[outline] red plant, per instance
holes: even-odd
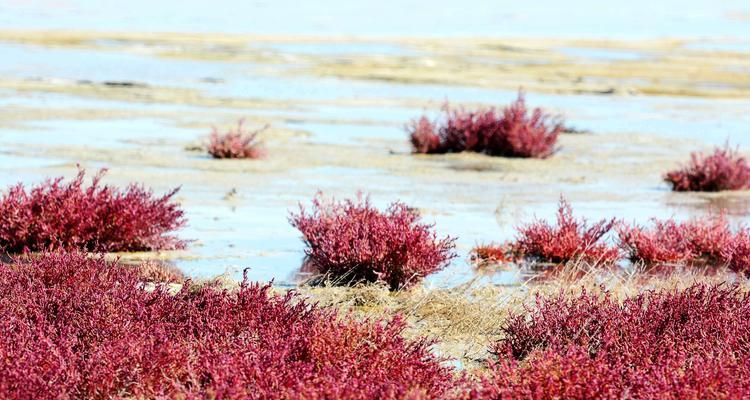
[[[290,214],[290,223],[302,233],[309,263],[320,273],[328,275],[339,283],[374,282],[378,281],[385,282],[394,290],[411,286],[427,275],[442,269],[456,256],[453,252],[455,239],[448,237],[438,240],[432,226],[420,222],[420,216],[417,211],[400,202],[392,203],[384,213],[371,206],[368,198],[324,203],[319,195],[313,201],[313,211],[308,214],[300,204],[300,212]]]
[[[750,275],[750,232],[747,228],[743,228],[736,233],[733,249],[725,249],[725,251],[722,255],[723,258],[729,260],[728,265],[734,271],[743,273],[746,275]],[[732,250],[730,254],[726,254],[728,250]]]
[[[9,253],[31,252],[60,249],[74,249],[93,252],[165,250],[184,247],[184,242],[165,234],[184,226],[183,211],[172,200],[178,188],[161,197],[154,197],[153,193],[137,185],[131,185],[124,192],[109,186],[101,186],[100,179],[107,170],[102,170],[93,178],[91,186],[83,187],[85,171],[80,169],[77,177],[68,183],[63,183],[62,177],[47,181],[27,191],[21,183],[11,187],[0,199],[0,250]]]
[[[691,154],[691,161],[685,166],[677,170],[671,171],[665,174],[664,180],[672,185],[672,191],[697,191],[712,192],[728,190],[742,190],[750,188],[750,166],[745,158],[736,150],[731,149],[728,144],[723,148],[716,148],[713,154],[709,155],[696,152]]]
[[[500,113],[493,108],[471,112],[444,106],[444,125],[438,126],[425,117],[411,122],[407,127],[414,153],[441,153],[471,151],[506,157],[545,158],[556,152],[556,143],[559,135],[564,129],[561,121],[553,121],[552,117],[537,107],[530,112],[526,106],[523,92],[519,92],[518,99]]]
[[[650,229],[638,226],[630,226],[623,224],[617,227],[620,248],[625,251],[631,261],[652,265],[676,263],[704,264],[727,263],[732,257],[737,244],[738,238],[732,231],[724,213],[701,219],[697,218],[677,224],[673,219],[665,220],[653,220],[654,227]]]
[[[524,95],[521,91],[517,100],[503,110],[503,114],[497,134],[487,137],[486,152],[491,155],[511,157],[520,157],[547,158],[556,151],[556,144],[559,134],[565,129],[560,121],[551,121],[551,117],[539,108],[535,108],[529,113],[526,106]]]
[[[539,297],[535,308],[524,314],[513,314],[503,329],[503,337],[492,350],[499,359],[491,368],[492,373],[472,393],[473,398],[602,398],[611,399],[632,398],[657,399],[708,398],[748,398],[750,390],[750,297],[736,288],[697,285],[682,291],[648,292],[620,303],[608,296],[600,297],[585,293],[572,299],[562,294],[548,298]]]
[[[512,250],[508,245],[496,244],[482,244],[476,246],[471,250],[471,254],[470,256],[473,261],[481,263],[502,263],[511,261],[512,255],[511,256]]]
[[[434,153],[442,153],[442,146],[440,137],[436,130],[437,129],[434,123],[424,116],[418,120],[412,121],[407,128],[410,134],[410,141],[415,153],[429,154]]]
[[[615,262],[620,256],[618,249],[601,242],[603,238],[614,226],[615,220],[602,220],[589,226],[585,219],[577,220],[573,217],[571,205],[561,197],[559,204],[556,225],[551,225],[545,221],[537,221],[528,225],[520,227],[517,239],[511,246],[517,257],[539,262],[560,264],[575,260],[579,260],[601,264]]]
[[[259,130],[249,132],[245,130],[244,124],[244,120],[239,120],[237,128],[231,129],[227,132],[222,134],[214,127],[207,150],[210,155],[214,158],[221,159],[229,158],[236,159],[242,159],[246,158],[253,159],[264,157],[265,152],[262,148],[257,135],[268,127],[267,126]]]
[[[48,254],[0,266],[0,398],[190,398],[239,398],[256,399],[279,398],[312,398],[387,399],[444,397],[456,383],[451,370],[429,351],[431,341],[403,339],[404,321],[357,321],[308,304],[292,293],[282,296],[269,293],[270,287],[244,282],[238,290],[230,292],[213,287],[185,287],[178,294],[170,295],[162,285],[151,291],[144,289],[136,270],[75,254]]]

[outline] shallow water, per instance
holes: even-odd
[[[20,181],[30,184],[58,174],[73,175],[77,162],[90,170],[108,166],[112,184],[142,181],[160,193],[181,184],[180,198],[190,223],[178,235],[193,240],[188,251],[170,260],[192,276],[208,277],[226,273],[239,278],[246,267],[250,278],[290,286],[299,281],[304,249],[297,233],[287,222],[288,212],[320,191],[340,197],[369,192],[375,204],[382,207],[398,199],[420,208],[441,234],[458,237],[458,257],[449,268],[427,279],[430,284],[449,287],[477,277],[467,260],[468,250],[477,243],[511,240],[516,225],[534,218],[552,218],[560,193],[572,200],[576,213],[591,219],[615,217],[644,223],[652,216],[684,218],[705,213],[708,208],[727,208],[734,221],[746,222],[750,203],[744,195],[726,198],[671,194],[659,180],[664,168],[686,159],[688,151],[722,144],[728,139],[746,149],[750,144],[750,99],[722,99],[643,96],[614,96],[528,93],[528,100],[565,116],[570,126],[593,132],[588,136],[566,137],[557,158],[575,161],[575,167],[560,165],[558,172],[521,160],[503,164],[474,155],[410,159],[402,125],[425,110],[435,117],[442,102],[501,105],[515,99],[515,91],[449,85],[347,80],[293,72],[306,55],[354,58],[361,54],[397,57],[415,50],[390,43],[283,43],[264,47],[285,62],[190,60],[156,57],[152,49],[110,42],[104,50],[0,42],[0,74],[7,80],[48,85],[37,89],[0,89],[0,183],[4,186]],[[169,2],[131,2],[126,9],[111,12],[108,2],[0,1],[0,23],[5,28],[66,28],[110,30],[311,34],[450,36],[485,35],[489,36],[624,37],[695,36],[750,37],[750,23],[738,16],[750,9],[740,2],[631,1],[621,5],[587,1],[576,3],[562,19],[550,0],[534,3],[473,1],[460,3],[386,2],[371,11],[353,3],[328,0],[324,3],[250,2],[235,4],[183,2],[177,15]],[[266,120],[275,128],[297,134],[270,137],[271,153],[266,161],[215,161],[198,152],[185,150],[200,144],[213,124],[225,125],[246,116],[253,127]],[[253,108],[221,104],[203,108],[177,97],[161,100],[82,92],[105,82],[130,82],[152,90],[186,89],[212,99],[258,102]],[[651,56],[624,50],[563,48],[561,54],[594,63],[638,59]],[[515,284],[526,279],[520,271],[507,270],[481,278],[496,284]],[[740,42],[706,41],[699,46],[747,51]],[[331,150],[330,158],[310,154]],[[640,175],[627,176],[631,168]]]

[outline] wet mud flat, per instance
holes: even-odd
[[[516,225],[537,217],[551,218],[561,193],[572,202],[577,213],[590,218],[614,217],[645,223],[649,217],[686,217],[704,214],[710,208],[726,208],[737,224],[745,221],[750,197],[745,193],[711,195],[670,193],[660,175],[687,159],[689,152],[730,141],[746,146],[750,144],[750,46],[740,41],[541,39],[457,39],[125,33],[45,31],[0,31],[0,52],[17,62],[4,66],[0,86],[0,166],[4,186],[20,181],[30,184],[51,176],[75,174],[77,163],[86,169],[110,168],[106,181],[120,185],[138,181],[160,193],[181,185],[179,199],[186,210],[189,223],[179,236],[194,240],[185,252],[129,255],[125,258],[159,258],[175,264],[189,275],[205,278],[225,273],[237,279],[247,267],[250,279],[291,286],[298,282],[303,255],[298,233],[287,222],[287,213],[319,192],[340,198],[368,192],[378,207],[399,199],[419,208],[440,234],[458,237],[460,257],[448,269],[428,279],[427,286],[454,287],[478,277],[466,259],[469,249],[479,242],[511,240]],[[570,125],[587,132],[562,135],[558,153],[547,160],[504,159],[472,154],[412,156],[402,126],[424,112],[435,116],[445,99],[468,107],[502,105],[513,99],[519,86],[527,91],[528,102],[564,115]],[[210,159],[200,148],[212,126],[229,127],[242,117],[252,126],[271,125],[262,135],[269,155],[261,161],[220,161]],[[510,270],[481,278],[498,285],[523,283],[523,271]],[[96,58],[96,68],[79,62],[85,58]]]

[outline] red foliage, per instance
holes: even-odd
[[[482,244],[474,247],[471,251],[471,259],[476,262],[483,263],[497,263],[510,262],[512,258],[512,250],[509,245],[495,244]]]
[[[449,237],[438,240],[432,226],[420,222],[420,216],[417,211],[400,202],[392,203],[384,213],[371,206],[369,198],[326,203],[318,195],[313,201],[313,210],[309,215],[302,205],[298,214],[290,214],[290,223],[302,233],[309,263],[319,272],[328,275],[335,281],[343,284],[359,282],[385,282],[394,290],[415,284],[424,277],[443,268],[456,256],[453,252],[455,240]]]
[[[556,225],[551,225],[545,221],[539,221],[520,227],[516,242],[511,244],[514,252],[518,258],[523,258],[533,261],[560,264],[575,260],[579,260],[601,264],[614,262],[620,257],[619,250],[602,242],[604,237],[614,226],[615,220],[601,220],[589,226],[585,219],[577,220],[573,217],[571,205],[561,197],[559,204]]]
[[[711,398],[747,398],[750,393],[750,298],[736,288],[697,285],[682,291],[649,292],[626,300],[621,304],[607,296],[602,298],[584,293],[575,299],[564,296],[537,299],[536,307],[525,314],[514,314],[503,328],[503,337],[493,349],[499,360],[491,368],[492,374],[471,393],[474,398],[603,398],[612,399],[633,398],[656,399]]]
[[[210,155],[214,158],[221,159],[229,158],[236,159],[243,159],[247,158],[252,159],[260,158],[264,156],[265,152],[260,143],[257,135],[268,127],[267,126],[259,130],[249,132],[245,130],[244,124],[244,120],[239,120],[237,128],[231,129],[227,132],[222,134],[214,127],[207,150]]]
[[[143,290],[137,270],[74,254],[49,254],[0,267],[0,398],[241,398],[246,399],[289,398],[345,398],[358,399],[433,398],[445,396],[455,383],[451,370],[440,364],[441,359],[429,354],[431,342],[424,340],[408,341],[401,336],[403,320],[359,322],[310,305],[291,293],[284,296],[270,294],[269,287],[244,282],[238,290],[230,292],[211,287],[186,287],[175,295],[170,295],[160,286],[155,290]]]
[[[85,171],[81,169],[76,178],[65,184],[62,177],[50,180],[27,191],[21,183],[12,187],[0,199],[0,250],[10,253],[64,249],[72,249],[95,252],[164,250],[184,247],[184,242],[165,234],[184,225],[183,212],[172,199],[178,188],[161,197],[154,197],[153,193],[137,185],[131,185],[124,192],[109,186],[102,186],[99,181],[106,170],[100,171],[93,179],[91,186],[83,187]]]
[[[504,157],[545,158],[555,153],[557,138],[564,128],[560,121],[553,121],[551,116],[537,107],[530,112],[526,107],[524,95],[520,92],[517,100],[500,112],[493,108],[471,112],[444,106],[444,125],[438,126],[425,117],[410,123],[407,127],[414,153],[441,153],[469,151]]]
[[[728,144],[723,148],[716,148],[713,154],[707,155],[700,153],[692,153],[690,162],[680,169],[668,172],[664,177],[665,181],[671,184],[673,191],[696,191],[713,192],[727,190],[742,190],[750,188],[750,166],[745,158],[736,150],[731,149]]]
[[[665,220],[653,220],[654,227],[650,229],[638,226],[621,225],[617,227],[620,248],[624,250],[631,261],[649,264],[668,264],[673,263],[706,264],[727,263],[733,256],[739,237],[733,233],[724,213],[717,215],[711,215],[707,218],[698,218],[680,223],[676,223],[673,219]]]
[[[424,116],[418,120],[412,121],[407,128],[410,134],[410,141],[415,153],[429,154],[434,153],[442,153],[442,145],[440,137],[436,132],[436,125],[426,117]]]
[[[731,257],[728,257],[726,253],[722,254],[725,259],[729,259],[728,265],[731,269],[745,274],[746,275],[750,275],[750,232],[746,228],[741,230],[736,234],[733,248],[731,250]]]
[[[518,99],[503,110],[503,115],[499,122],[498,133],[487,138],[487,154],[511,157],[522,157],[547,158],[555,152],[558,136],[564,129],[560,121],[551,122],[551,117],[539,108],[535,108],[529,113],[526,106],[523,93],[519,93]]]

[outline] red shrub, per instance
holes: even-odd
[[[27,192],[22,184],[11,187],[0,199],[0,250],[11,253],[60,249],[75,249],[83,251],[108,252],[113,251],[145,251],[181,248],[185,243],[166,233],[184,226],[183,211],[171,200],[178,188],[161,197],[154,197],[153,193],[137,185],[131,185],[124,192],[109,186],[100,186],[100,180],[105,170],[100,171],[93,179],[91,186],[84,188],[83,183],[85,171],[80,170],[76,178],[68,183],[63,183],[63,178],[49,180]]]
[[[388,323],[376,321],[357,322],[352,319],[335,317],[335,313],[309,305],[293,294],[282,296],[269,294],[269,287],[244,282],[238,291],[228,292],[211,287],[185,288],[174,296],[159,287],[151,292],[142,288],[136,270],[73,254],[57,254],[21,261],[13,265],[0,265],[0,394],[0,398],[240,398],[256,399],[277,398],[346,398],[359,399],[432,398],[445,396],[455,383],[451,371],[429,352],[431,341],[408,341],[401,336],[403,324],[400,318]]]
[[[717,215],[711,215],[704,219],[695,219],[684,222],[678,223],[671,219],[662,221],[654,220],[654,227],[650,229],[636,226],[621,225],[617,227],[620,248],[625,251],[631,261],[649,264],[690,263],[708,264],[725,263],[730,260],[737,244],[737,238],[731,229],[724,213]]]
[[[434,123],[424,116],[417,120],[413,121],[408,125],[407,129],[410,134],[410,141],[415,153],[429,154],[434,153],[444,153],[440,137],[436,130],[437,129]]]
[[[502,263],[511,261],[512,257],[512,250],[509,245],[494,244],[484,244],[475,246],[471,251],[470,257],[474,261],[480,263]]]
[[[443,107],[444,125],[438,126],[425,117],[411,122],[407,127],[414,153],[441,153],[471,151],[506,157],[545,158],[556,152],[556,142],[559,135],[563,130],[563,125],[558,121],[553,121],[551,117],[537,107],[529,113],[523,93],[519,93],[518,99],[500,113],[494,108],[470,112],[465,110],[452,108],[447,105]]]
[[[338,203],[324,203],[319,195],[313,201],[313,210],[309,215],[301,205],[299,213],[290,215],[290,223],[302,233],[308,259],[318,272],[326,274],[340,283],[369,282],[381,281],[387,283],[394,290],[415,284],[424,277],[443,268],[456,256],[453,252],[455,240],[449,237],[438,240],[432,226],[421,223],[419,213],[401,202],[394,203],[383,213],[370,204],[369,199],[348,200]]]
[[[700,153],[692,153],[690,162],[680,169],[668,172],[664,177],[665,181],[671,184],[673,191],[700,191],[711,192],[727,190],[741,190],[750,188],[750,166],[745,158],[736,150],[731,149],[728,144],[723,148],[716,148],[713,154],[707,155]]]
[[[558,121],[551,121],[551,117],[539,108],[533,109],[529,115],[523,93],[519,93],[518,99],[508,107],[504,108],[497,134],[487,137],[486,152],[491,155],[511,157],[522,157],[547,158],[556,151],[556,143],[559,135],[564,129],[562,123]]]
[[[262,148],[257,135],[268,127],[265,127],[259,130],[250,132],[246,131],[244,127],[244,120],[239,120],[237,128],[224,133],[220,134],[216,128],[213,129],[207,151],[213,158],[222,159],[226,158],[239,159],[249,158],[252,159],[260,158],[266,154]]]
[[[514,252],[518,258],[523,258],[533,261],[560,264],[575,260],[580,260],[601,264],[615,262],[619,257],[619,252],[617,248],[604,244],[602,240],[615,224],[615,220],[602,220],[589,226],[585,219],[577,220],[572,216],[572,208],[568,202],[561,197],[557,215],[557,224],[553,226],[545,221],[537,221],[533,223],[519,228],[518,236],[515,242],[511,244]]]
[[[696,285],[683,291],[648,292],[620,303],[608,297],[597,297],[585,293],[575,298],[568,298],[563,294],[550,298],[538,298],[536,306],[525,314],[514,314],[503,329],[503,338],[493,349],[499,360],[492,368],[492,375],[474,390],[473,396],[481,398],[610,398],[678,399],[687,398],[747,398],[750,393],[750,298],[735,288]]]

